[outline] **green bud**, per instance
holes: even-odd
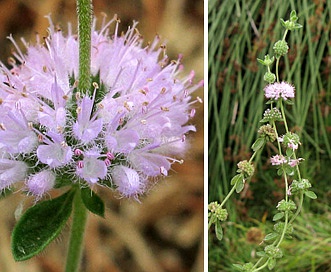
[[[259,62],[263,65],[264,65],[268,67],[269,66],[273,63],[275,58],[274,57],[270,58],[268,54],[266,56],[265,54],[264,60],[258,59],[257,58],[258,62]]]
[[[238,168],[237,172],[243,174],[245,179],[250,177],[253,176],[255,170],[253,164],[247,161],[248,160],[244,160],[242,161],[241,161],[237,164]]]
[[[275,82],[276,78],[276,75],[275,74],[270,72],[266,72],[264,76],[264,80],[269,83],[270,83],[270,84]]]
[[[279,234],[281,234],[283,232],[285,225],[285,223],[283,222],[278,222],[278,223],[274,225],[274,231]],[[287,224],[287,227],[285,233],[289,235],[293,234],[294,229],[292,224]]]
[[[286,201],[284,199],[282,200],[278,203],[278,204],[276,208],[280,211],[286,212],[286,211],[288,212],[294,210],[296,210],[296,205],[292,200]]]
[[[267,245],[269,246],[266,246],[264,250],[268,257],[273,258],[281,258],[283,255],[282,251],[277,247],[272,245]]]
[[[287,42],[283,40],[280,40],[275,43],[273,48],[275,52],[277,58],[280,58],[278,57],[283,56],[287,54],[289,49]]]
[[[293,180],[291,185],[290,186],[290,193],[294,195],[300,192],[304,192],[306,191],[312,186],[308,179],[302,179],[301,181]]]
[[[223,221],[225,221],[227,219],[228,213],[226,209],[222,209],[220,204],[219,204],[216,202],[211,202],[210,204],[209,202],[208,209],[210,210],[211,214],[214,214],[218,220]]]
[[[262,137],[266,139],[266,141],[273,142],[276,140],[277,136],[275,131],[274,128],[272,128],[270,124],[266,124],[268,125],[264,125],[259,128],[258,132],[261,136]]]

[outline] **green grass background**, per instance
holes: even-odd
[[[275,271],[331,271],[331,124],[331,1],[316,1],[300,0],[296,1],[270,0],[246,1],[226,0],[208,0],[209,35],[208,39],[209,103],[209,201],[221,201],[230,189],[230,181],[236,170],[236,165],[240,160],[248,159],[252,152],[250,147],[256,138],[260,120],[266,107],[263,93],[265,68],[256,61],[257,57],[263,59],[265,54],[272,54],[273,43],[282,38],[284,32],[279,19],[288,20],[291,10],[296,10],[302,29],[291,31],[287,37],[290,49],[286,58],[282,58],[280,64],[280,78],[294,84],[296,88],[295,104],[286,108],[290,129],[300,135],[302,144],[299,149],[299,156],[306,159],[301,165],[302,176],[309,179],[318,197],[316,201],[305,201],[303,212],[295,223],[295,234],[292,240],[287,240],[282,244],[286,257],[279,261]],[[256,251],[260,250],[258,243],[249,242],[247,237],[254,226],[263,234],[273,227],[271,220],[278,202],[283,196],[282,182],[268,163],[267,159],[276,152],[269,144],[257,158],[256,173],[251,182],[240,195],[235,195],[226,203],[229,214],[228,222],[223,224],[225,238],[221,241],[217,241],[211,229],[209,233],[209,271],[234,271],[231,263],[241,263],[254,260]]]

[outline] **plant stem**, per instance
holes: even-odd
[[[91,37],[92,15],[92,0],[77,0],[78,29],[79,45],[79,70],[78,87],[78,91],[82,93],[88,93],[90,86],[90,78],[91,56]]]
[[[74,205],[73,210],[73,219],[72,223],[70,239],[68,252],[66,266],[66,272],[75,272],[79,271],[79,267],[81,263],[82,255],[84,233],[86,224],[87,216],[87,210],[81,198],[81,193],[79,188],[76,188],[73,204]]]

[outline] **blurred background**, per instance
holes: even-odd
[[[299,157],[305,158],[300,167],[303,177],[308,179],[312,184],[312,189],[319,197],[315,200],[305,199],[302,213],[294,222],[294,236],[281,244],[285,257],[277,261],[276,271],[324,271],[331,271],[331,148],[330,144],[331,136],[331,1],[317,0],[280,1],[276,0],[246,0],[232,1],[210,0],[208,10],[209,30],[208,34],[209,120],[209,201],[222,201],[231,188],[230,181],[237,171],[237,162],[250,158],[252,151],[251,147],[257,136],[257,130],[261,125],[262,114],[266,108],[263,90],[266,84],[262,79],[266,68],[257,63],[257,58],[263,59],[266,54],[273,55],[272,45],[283,37],[284,29],[281,25],[280,18],[288,21],[291,10],[296,10],[299,24],[304,25],[301,29],[289,32],[287,39],[290,48],[287,57],[280,60],[280,78],[293,84],[297,90],[293,106],[286,106],[286,113],[290,130],[300,135],[302,144],[299,148]],[[212,229],[209,233],[209,272],[234,271],[233,263],[255,262],[258,258],[256,252],[263,250],[265,244],[259,245],[266,234],[271,232],[273,227],[272,219],[276,211],[275,206],[284,196],[284,180],[276,174],[275,168],[270,165],[269,157],[275,154],[273,145],[269,144],[257,158],[255,175],[240,194],[234,194],[228,202],[226,207],[229,212],[228,221],[223,224],[224,238],[218,242]]]
[[[146,196],[141,198],[141,204],[135,201],[115,198],[110,191],[102,190],[101,195],[106,205],[106,218],[102,219],[94,215],[89,215],[86,235],[83,265],[81,271],[106,272],[134,271],[139,272],[170,272],[203,271],[203,104],[196,105],[197,113],[194,121],[198,131],[187,136],[191,145],[184,164],[174,166],[168,178],[160,181]],[[196,71],[196,83],[203,78],[203,0],[94,0],[94,14],[101,19],[104,13],[111,19],[116,12],[121,20],[120,30],[125,31],[134,20],[139,21],[138,29],[146,42],[151,41],[157,33],[161,36],[161,40],[167,44],[167,54],[174,60],[180,52],[184,55],[183,63],[187,75],[192,69]],[[0,5],[0,58],[5,64],[14,47],[6,38],[11,33],[21,46],[20,36],[33,43],[36,33],[47,36],[48,21],[44,16],[50,14],[54,23],[60,25],[65,33],[68,21],[72,23],[74,30],[76,25],[76,5],[74,0],[1,0]],[[25,200],[20,191],[0,200],[0,272],[63,272],[70,224],[68,224],[58,238],[48,246],[42,254],[25,262],[15,263],[10,250],[10,235],[15,223],[15,212],[23,203],[24,209],[29,207],[30,202]],[[194,95],[204,97],[202,88]]]

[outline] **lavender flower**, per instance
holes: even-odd
[[[28,192],[40,198],[56,184],[57,177],[66,178],[89,186],[106,185],[117,188],[121,195],[135,198],[147,190],[149,177],[166,176],[173,162],[182,162],[175,157],[182,155],[186,148],[185,135],[190,131],[195,131],[195,126],[187,124],[196,111],[190,107],[200,98],[192,102],[191,94],[203,85],[202,81],[193,85],[194,72],[185,77],[179,76],[182,69],[181,56],[175,61],[169,62],[162,46],[158,47],[159,41],[158,37],[147,47],[142,47],[142,39],[135,29],[137,22],[122,36],[118,37],[118,21],[115,16],[110,22],[103,21],[101,30],[97,31],[94,24],[92,30],[92,52],[91,65],[92,83],[91,90],[77,91],[78,65],[78,42],[69,25],[67,35],[55,27],[50,18],[49,37],[42,41],[37,35],[37,45],[29,45],[23,40],[26,50],[24,55],[13,38],[9,37],[16,49],[15,57],[10,59],[11,70],[1,63],[0,104],[0,190],[4,189],[20,181],[24,181]],[[110,37],[108,27],[115,22],[115,33]]]
[[[287,159],[282,155],[278,155],[278,154],[276,155],[271,157],[270,160],[271,164],[274,165],[280,165],[286,163],[287,163]]]
[[[264,90],[265,92],[265,97],[271,99],[277,100],[280,98],[286,100],[290,98],[294,98],[295,95],[294,90],[294,86],[286,82],[280,82],[282,83],[275,82],[277,83],[270,84],[266,86]]]

